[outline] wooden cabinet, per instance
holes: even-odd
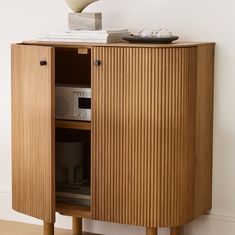
[[[213,77],[214,43],[184,43],[160,45],[136,44],[100,44],[93,45],[25,42],[23,45],[12,45],[12,113],[13,157],[13,209],[43,220],[45,224],[45,234],[52,234],[56,211],[74,217],[74,234],[79,234],[81,221],[76,218],[84,218],[128,224],[146,227],[146,235],[157,234],[157,227],[171,227],[171,234],[182,234],[180,227],[202,214],[211,208],[212,152]],[[61,129],[60,136],[65,134],[65,130],[71,130],[68,135],[74,135],[74,133],[86,131],[86,136],[90,134],[90,142],[87,146],[91,178],[91,207],[68,205],[56,203],[55,190],[55,153],[56,129]],[[54,107],[55,103],[55,83],[71,83],[91,85],[92,95],[92,115],[91,122],[65,121],[55,121]],[[39,63],[46,60],[46,64]]]

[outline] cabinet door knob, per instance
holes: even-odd
[[[100,66],[101,65],[101,61],[99,60],[95,60],[94,63],[95,66]]]
[[[47,61],[45,60],[41,60],[40,63],[41,66],[46,66],[47,65]]]

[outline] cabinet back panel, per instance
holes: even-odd
[[[169,227],[178,226],[193,219],[194,215],[195,179],[195,142],[196,82],[196,48],[136,48],[94,47],[93,60],[101,60],[101,66],[93,67],[92,90],[92,200],[92,219],[102,220],[148,227]]]
[[[86,85],[90,85],[91,83],[91,57],[90,50],[88,50],[89,54],[78,54],[78,49],[58,49],[57,47],[56,52],[56,56],[55,61],[56,65],[56,69],[55,73],[56,77],[56,83],[63,84],[73,84]]]

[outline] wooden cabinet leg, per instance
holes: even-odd
[[[44,221],[43,231],[43,235],[54,235],[54,223],[49,223]]]
[[[146,228],[146,235],[157,235],[158,233],[158,229],[156,228]]]
[[[184,234],[183,230],[183,226],[179,226],[181,227],[172,227],[171,230],[170,235],[183,235]]]
[[[73,217],[73,226],[72,224],[73,235],[82,235],[82,218]]]

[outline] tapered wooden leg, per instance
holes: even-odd
[[[170,235],[183,235],[184,234],[183,230],[183,226],[179,226],[181,227],[173,227],[172,226]]]
[[[72,227],[73,231],[73,235],[82,235],[82,218],[73,217],[73,223]]]
[[[54,235],[54,223],[49,223],[44,221],[43,231],[43,235]]]
[[[157,235],[158,233],[158,229],[156,228],[146,228],[146,235]]]

